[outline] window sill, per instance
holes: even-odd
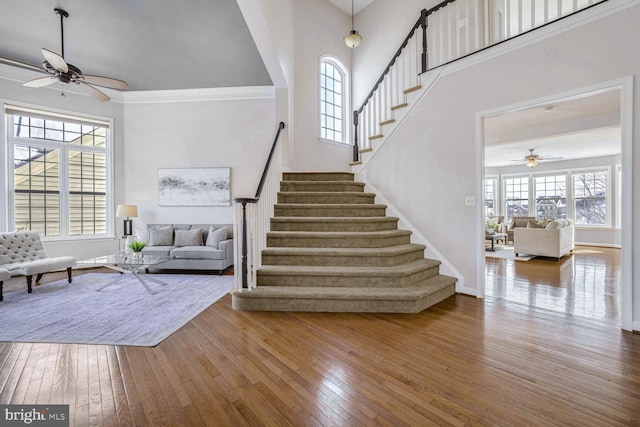
[[[346,148],[352,149],[353,147],[352,143],[346,142],[341,142],[320,137],[317,139],[321,142],[339,146]]]

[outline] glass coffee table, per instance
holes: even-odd
[[[162,285],[167,285],[167,283],[152,277],[148,274],[141,274],[147,269],[169,261],[169,257],[161,257],[145,255],[143,256],[134,256],[130,254],[122,255],[117,254],[98,257],[80,261],[78,263],[79,266],[89,266],[98,267],[102,266],[121,273],[126,273],[133,274],[136,278],[145,288],[152,295],[156,293],[148,285],[147,281],[156,283]],[[118,282],[125,276],[121,276],[111,281],[98,289],[99,291]]]

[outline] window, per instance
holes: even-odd
[[[497,204],[497,187],[497,179],[494,177],[489,177],[484,179],[484,194],[485,212],[485,216],[490,217],[498,215]]]
[[[573,174],[573,186],[575,217],[575,221],[577,225],[608,225],[607,206],[607,182],[608,174],[606,170],[597,171],[579,172]]]
[[[347,93],[346,69],[337,59],[330,57],[325,57],[321,59],[320,68],[320,137],[328,140],[346,143],[348,141],[346,128],[348,124],[348,120],[346,115],[348,110]]]
[[[552,176],[543,176],[535,177],[536,215],[537,219],[547,219],[551,220],[558,219],[566,219],[566,175],[556,175]]]
[[[515,216],[528,216],[529,196],[529,177],[519,177],[517,178],[505,178],[503,182],[505,191],[505,221],[510,221]]]
[[[87,236],[104,235],[108,233],[108,218],[109,158],[108,153],[109,123],[6,105],[8,140],[13,149],[13,210],[10,214],[10,229],[37,231],[43,236],[52,237]]]

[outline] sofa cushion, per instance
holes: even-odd
[[[186,230],[180,230],[176,229],[174,239],[174,246],[180,247],[187,246],[203,246],[202,233],[202,228],[196,228],[196,229]]]
[[[143,255],[148,255],[158,257],[164,257],[169,258],[170,256],[171,250],[175,248],[175,246],[146,246],[142,251]]]
[[[188,246],[176,248],[171,251],[171,257],[178,259],[200,259],[221,260],[225,259],[225,252],[216,248],[208,246],[202,246],[198,247],[194,246]]]
[[[211,247],[218,249],[220,242],[227,239],[228,232],[226,228],[222,228],[216,229],[212,225],[209,230],[207,239],[206,246]]]
[[[174,238],[173,237],[173,226],[168,225],[166,226],[149,226],[149,246],[172,246]]]
[[[22,275],[29,276],[42,273],[45,273],[57,270],[63,270],[72,267],[76,265],[76,260],[74,257],[67,256],[57,257],[8,264],[1,267],[7,270],[13,275]]]

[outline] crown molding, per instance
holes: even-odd
[[[247,86],[245,87],[234,87],[191,89],[147,91],[120,91],[99,87],[104,92],[111,98],[111,102],[126,104],[165,103],[213,101],[261,99],[275,99],[275,86]],[[20,84],[44,75],[38,72],[0,63],[0,79],[11,81]],[[64,85],[64,92],[82,96],[90,96],[86,92],[71,85]],[[37,90],[47,90],[60,91],[60,85],[54,84]]]
[[[191,89],[148,91],[134,91],[122,92],[124,104],[159,103],[192,102],[213,101],[238,100],[261,99],[275,99],[275,86],[247,86],[245,87],[234,87]]]

